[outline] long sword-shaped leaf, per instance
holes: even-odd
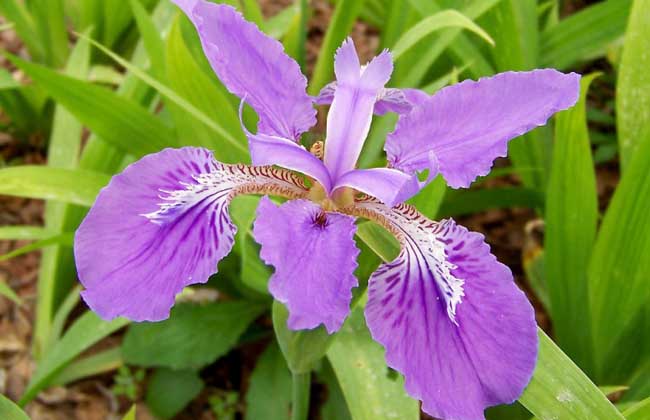
[[[121,318],[108,322],[102,320],[92,312],[88,311],[77,320],[67,331],[63,338],[52,347],[38,365],[36,371],[32,377],[19,403],[22,407],[33,399],[38,393],[49,385],[51,380],[68,364],[78,355],[100,340],[128,324],[128,320]]]
[[[223,128],[219,122],[210,118],[204,113],[188,101],[180,96],[169,87],[158,81],[144,71],[129,62],[102,45],[91,39],[91,43],[119,64],[126,68],[134,75],[155,89],[162,95],[184,109],[201,122],[212,129],[226,140],[233,148],[247,154],[247,147],[231,133],[227,130]]]
[[[75,277],[74,268],[71,263],[65,266],[58,265],[58,261],[61,256],[71,253],[71,249],[59,246],[53,246],[43,249],[39,268],[36,323],[33,342],[35,347],[41,347],[41,337],[49,328],[57,301],[64,295]],[[48,150],[48,167],[73,169],[77,167],[81,147],[82,123],[62,105],[57,104],[55,110]],[[84,80],[88,73],[90,61],[90,45],[85,39],[80,39],[72,50],[65,69],[66,75]],[[59,234],[65,230],[65,215],[67,204],[53,201],[46,202],[44,215],[46,228]],[[56,281],[57,275],[62,280]]]
[[[6,397],[0,393],[0,417],[5,420],[29,420],[29,416],[17,406],[14,402],[10,400]]]
[[[626,372],[612,368],[612,363],[619,366],[636,364],[641,357],[649,357],[647,352],[630,351],[631,346],[639,347],[645,339],[645,345],[650,345],[650,336],[647,332],[647,326],[640,329],[646,321],[644,316],[650,297],[647,274],[650,270],[650,222],[650,176],[650,129],[646,129],[636,152],[629,163],[606,212],[592,255],[589,267],[589,301],[591,309],[595,359],[599,378],[615,380],[625,376]]]
[[[129,153],[139,156],[158,151],[163,148],[173,146],[177,144],[173,131],[158,118],[152,115],[139,105],[122,97],[107,89],[61,74],[42,66],[28,62],[13,56],[9,56],[10,60],[44,88],[54,99],[65,107],[83,123],[104,140]]]
[[[404,390],[404,380],[400,377],[391,377],[391,373],[384,363],[384,349],[371,338],[364,321],[363,311],[358,308],[352,312],[339,332],[336,339],[327,352],[327,356],[332,366],[342,390],[349,410],[353,420],[383,420],[399,418],[405,420],[416,420],[420,418],[418,402],[410,398]]]
[[[430,16],[424,19],[414,26],[400,37],[393,47],[393,58],[397,60],[409,49],[415,45],[420,40],[434,32],[444,28],[455,27],[459,27],[470,31],[476,34],[490,44],[494,46],[494,41],[489,34],[471,20],[461,13],[454,10],[445,10]]]
[[[620,64],[617,86],[616,109],[618,138],[621,161],[624,170],[636,151],[642,138],[644,130],[650,130],[650,71],[650,55],[647,51],[650,47],[650,0],[635,0],[631,11]]]
[[[87,171],[24,165],[0,169],[0,194],[57,201],[88,206],[92,205],[99,190],[108,183],[109,177],[103,174]]]
[[[592,372],[593,362],[591,348],[590,325],[586,271],[596,234],[598,213],[596,182],[586,118],[586,93],[595,75],[583,78],[580,101],[575,107],[559,114],[556,119],[555,141],[550,179],[546,202],[545,247],[545,267],[546,283],[549,293],[554,330],[559,344],[570,357],[587,372]]]
[[[632,0],[609,0],[596,3],[562,20],[556,25],[545,31],[541,34],[540,57],[540,66],[545,67],[564,69],[579,61],[585,60],[604,53],[608,44],[621,37],[624,33]]]

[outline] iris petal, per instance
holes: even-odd
[[[374,339],[385,347],[388,365],[404,374],[407,393],[423,402],[423,410],[434,417],[459,420],[482,419],[485,407],[512,402],[518,398],[531,378],[537,355],[537,335],[533,309],[523,293],[514,283],[511,272],[492,255],[482,235],[468,231],[451,220],[431,222],[407,204],[390,209],[378,203],[362,203],[359,211],[389,227],[402,243],[402,251],[394,261],[381,265],[369,280],[368,299],[365,311],[368,326]]]
[[[196,26],[207,58],[217,75],[230,92],[246,100],[259,115],[258,132],[274,136],[288,138],[298,142],[300,134],[312,127],[316,121],[312,100],[306,92],[307,81],[296,62],[285,53],[281,43],[265,35],[253,23],[247,22],[233,7],[202,0],[174,0]]]
[[[420,184],[416,176],[409,175],[400,171],[388,168],[374,168],[370,169],[357,169],[347,172],[339,178],[333,190],[342,187],[350,187],[366,194],[377,198],[389,207],[402,202],[416,194],[420,188]]]
[[[315,203],[305,200],[292,200],[278,207],[265,197],[260,202],[254,227],[254,237],[262,246],[260,255],[265,262],[276,267],[269,284],[269,289],[274,298],[286,304],[289,312],[288,326],[292,329],[310,329],[324,324],[328,332],[332,333],[339,329],[349,312],[349,307],[352,296],[351,289],[357,286],[357,280],[353,273],[357,266],[356,259],[359,253],[353,239],[356,229],[354,218],[342,214],[325,212]]]
[[[467,187],[478,176],[486,175],[497,157],[506,155],[508,141],[538,126],[545,124],[548,118],[556,112],[573,106],[578,98],[580,76],[574,73],[566,74],[550,69],[527,72],[509,72],[476,81],[468,80],[442,89],[399,120],[395,131],[388,136],[385,147],[391,167],[410,173],[429,169],[433,176],[439,171],[453,188]],[[435,159],[430,158],[431,153],[435,154]]]
[[[354,168],[369,130],[372,118],[374,105],[379,94],[390,77],[393,68],[391,55],[385,50],[362,69],[353,42],[348,38],[338,50],[335,59],[335,71],[337,79],[337,87],[327,119],[327,137],[325,143],[325,150],[324,163],[328,168],[334,182],[340,176]]]
[[[375,104],[373,111],[375,115],[383,115],[389,112],[393,112],[401,115],[409,113],[412,109],[425,101],[429,96],[426,92],[416,89],[408,89],[384,88],[380,93]],[[331,82],[321,89],[318,96],[315,99],[315,103],[319,105],[328,105],[332,103],[337,86],[337,82]]]
[[[251,167],[243,165],[225,165],[214,160],[211,152],[205,149],[188,147],[180,149],[166,149],[158,153],[146,156],[112,178],[108,186],[103,189],[76,233],[74,248],[79,278],[86,289],[82,295],[87,304],[104,319],[122,316],[138,321],[155,321],[167,318],[176,296],[186,285],[206,282],[209,276],[217,271],[217,263],[230,252],[236,230],[228,214],[228,206],[233,196],[239,193],[276,193],[291,197],[299,197],[305,194],[305,188],[298,179],[288,173],[266,167]]]

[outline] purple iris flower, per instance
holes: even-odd
[[[250,105],[259,116],[256,134],[247,132],[253,165],[219,163],[206,148],[166,149],[145,157],[123,170],[102,190],[76,234],[74,250],[85,302],[104,319],[124,316],[136,321],[157,321],[167,318],[176,296],[186,285],[205,282],[217,269],[218,262],[232,250],[236,228],[227,212],[231,199],[240,194],[262,194],[253,231],[264,261],[276,269],[268,285],[273,297],[288,307],[290,329],[311,329],[323,324],[330,334],[339,329],[349,312],[359,251],[354,242],[356,218],[373,220],[395,235],[402,247],[396,260],[381,265],[370,278],[365,315],[372,337],[386,348],[387,365],[404,374],[407,393],[423,402],[423,411],[445,419],[481,419],[485,407],[515,401],[530,380],[536,361],[538,342],[533,308],[514,282],[510,270],[496,260],[482,236],[456,224],[453,220],[431,221],[404,202],[440,173],[453,188],[468,187],[477,176],[488,174],[495,158],[507,155],[507,141],[545,123],[552,114],[572,106],[579,96],[579,74],[563,74],[552,69],[504,73],[477,81],[467,81],[442,89],[432,97],[420,91],[385,88],[394,66],[387,50],[362,66],[350,39],[338,49],[335,59],[336,81],[325,87],[317,99],[306,94],[307,81],[280,43],[266,36],[231,7],[200,0],[174,0],[196,26],[209,63],[228,90]],[[359,169],[355,167],[374,114],[397,112],[400,116],[396,128],[386,139],[387,168]],[[300,146],[299,137],[316,123],[314,102],[330,105],[323,159]],[[275,205],[267,195],[287,198],[285,204]],[[417,175],[428,170],[427,181],[421,181]]]

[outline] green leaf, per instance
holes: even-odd
[[[414,46],[420,40],[434,32],[444,28],[455,27],[463,28],[476,34],[490,44],[494,46],[494,40],[480,27],[464,15],[454,10],[445,10],[427,17],[422,20],[401,36],[394,46],[392,50],[394,60],[397,61],[406,51]]]
[[[408,203],[414,206],[424,215],[432,219],[436,218],[438,212],[442,203],[447,189],[447,185],[442,175],[438,175],[435,179],[424,188],[415,196],[408,201]]]
[[[368,247],[385,261],[392,261],[397,255],[394,251],[399,248],[399,244],[392,234],[378,224],[371,222],[363,222],[358,225],[356,234]]]
[[[9,89],[15,89],[21,86],[6,69],[0,67],[0,90]]]
[[[177,144],[173,131],[158,118],[152,115],[139,105],[122,97],[111,91],[58,73],[45,67],[28,62],[13,56],[8,55],[9,59],[40,85],[57,101],[105,141],[126,152],[139,156],[158,151]]]
[[[1,295],[11,300],[18,305],[19,305],[23,304],[21,300],[17,295],[4,281],[0,281],[0,295]]]
[[[579,419],[604,420],[625,419],[606,397],[572,361],[562,352],[542,330],[538,329],[540,342],[538,360],[533,377],[519,400],[528,410],[540,419]]]
[[[120,347],[115,347],[80,359],[73,362],[67,366],[51,380],[51,385],[63,386],[69,383],[85,378],[94,376],[115,370],[123,365]]]
[[[22,410],[12,401],[5,396],[0,393],[0,417],[4,420],[29,420],[29,416]]]
[[[625,33],[625,29],[632,0],[606,0],[587,7],[561,21],[541,34],[540,47],[540,67],[552,67],[562,69],[566,69],[577,62],[604,55],[607,46]]]
[[[57,201],[88,206],[92,205],[100,189],[108,183],[109,177],[103,174],[87,171],[45,167],[46,166],[31,166],[25,165],[0,169],[0,194]]]
[[[34,242],[25,246],[21,247],[3,255],[0,255],[0,261],[7,260],[36,250],[53,245],[63,245],[72,246],[74,235],[73,233],[62,233],[40,240]]]
[[[545,265],[546,283],[550,299],[550,308],[556,339],[565,352],[584,370],[592,373],[593,365],[591,345],[589,305],[584,304],[588,301],[588,286],[586,272],[596,234],[598,219],[598,205],[595,174],[586,118],[586,96],[590,83],[597,75],[593,74],[582,79],[580,99],[576,106],[556,116],[555,141],[550,178],[547,193],[545,218]]]
[[[331,366],[331,363],[323,363],[323,366],[318,373],[318,380],[326,386],[327,390],[327,399],[321,407],[320,413],[322,420],[352,420],[346,401],[335,374]]]
[[[180,304],[173,308],[169,319],[154,323],[144,322],[131,325],[122,344],[124,360],[128,363],[144,366],[154,366],[169,367],[174,369],[199,368],[211,363],[231,350],[236,344],[239,337],[253,320],[263,312],[265,306],[245,301],[234,301],[230,302],[219,302],[201,305],[191,304]]]
[[[446,217],[463,215],[496,208],[508,208],[515,207],[534,208],[543,207],[544,198],[542,193],[534,189],[519,187],[502,187],[498,188],[461,190],[448,191],[446,196],[438,212],[438,217],[442,218]]]
[[[321,47],[317,59],[309,86],[308,91],[310,95],[317,95],[321,88],[331,81],[333,76],[333,69],[334,55],[336,50],[348,35],[364,3],[364,0],[339,0],[336,5],[333,15],[331,19]]]
[[[249,387],[245,398],[246,402],[245,419],[250,420],[288,420],[291,401],[292,377],[277,343],[273,340],[259,358],[251,375]]]
[[[296,3],[287,7],[272,17],[263,22],[261,28],[267,35],[276,39],[280,39],[284,37],[290,29],[292,23],[300,13],[300,8],[298,3]]]
[[[147,405],[154,415],[162,419],[168,419],[173,417],[177,414],[195,398],[200,393],[204,386],[204,384],[197,372],[190,370],[173,370],[165,368],[158,368],[154,373],[150,379],[148,385],[145,400]]]
[[[75,321],[60,340],[44,354],[43,358],[39,363],[19,403],[22,407],[33,399],[40,391],[50,385],[52,379],[77,356],[102,339],[128,324],[128,320],[121,318],[108,322],[101,319],[92,312],[88,311]]]
[[[52,235],[51,231],[43,227],[22,225],[18,225],[14,226],[4,226],[0,227],[0,240],[37,240],[46,238]]]
[[[44,50],[38,35],[33,17],[29,14],[26,8],[22,2],[18,0],[4,0],[0,2],[0,14],[10,21],[14,24],[14,28],[21,40],[27,48],[32,58],[36,60],[42,60],[44,57]]]
[[[639,345],[638,340],[649,340],[650,336],[646,334],[639,334],[639,327],[643,327],[643,315],[650,300],[650,289],[647,284],[647,274],[650,270],[650,259],[646,258],[650,251],[650,214],[646,211],[650,206],[650,166],[650,128],[639,141],[639,148],[631,160],[613,196],[602,222],[590,262],[588,274],[589,280],[589,297],[594,345],[594,354],[599,378],[614,382],[625,379],[625,372],[612,366],[621,366],[627,362],[628,366],[634,366],[642,356],[648,358],[645,352],[632,352],[628,350]]]
[[[241,280],[245,285],[262,294],[268,295],[268,281],[272,273],[272,269],[263,262],[259,256],[260,245],[253,239],[252,230],[253,223],[256,218],[256,211],[260,197],[250,196],[241,196],[234,199],[230,206],[230,213],[234,221],[238,228],[235,239],[236,249],[239,253],[241,262],[241,271],[240,276]]]
[[[46,63],[53,67],[60,67],[65,63],[69,50],[69,43],[66,26],[63,0],[30,0],[28,4],[34,20],[36,31],[40,39],[40,43],[44,48]]]
[[[125,415],[122,420],[136,420],[136,406],[134,403],[131,408],[129,410]]]
[[[306,374],[310,372],[314,366],[324,355],[333,340],[334,335],[329,335],[322,325],[315,329],[295,331],[291,330],[287,327],[287,323],[289,314],[285,306],[278,301],[274,301],[272,311],[273,324],[277,340],[290,370],[294,374]]]
[[[419,403],[407,395],[404,389],[404,380],[386,367],[383,348],[371,338],[366,326],[362,311],[359,307],[351,313],[327,352],[327,357],[331,364],[338,379],[353,420],[408,419],[420,419]]]
[[[242,153],[247,154],[248,150],[242,141],[239,140],[222,126],[218,120],[211,119],[204,113],[188,101],[180,96],[167,86],[147,74],[147,73],[116,54],[104,46],[91,39],[91,43],[112,59],[127,69],[134,75],[156,90],[162,95],[180,107],[184,109],[201,122],[212,129],[215,133],[219,135],[230,144],[230,146]]]
[[[151,71],[156,78],[161,79],[165,73],[165,50],[163,41],[150,15],[139,0],[130,0],[129,3],[139,31],[142,38],[143,44],[149,58]]]
[[[619,68],[616,97],[617,128],[621,161],[624,171],[639,147],[639,143],[644,137],[644,130],[650,130],[650,75],[647,70],[650,66],[650,55],[647,48],[650,44],[650,0],[634,0],[625,37],[625,41]]]
[[[53,246],[44,249],[41,256],[38,280],[38,299],[36,307],[36,324],[34,334],[34,348],[40,348],[47,335],[51,336],[49,330],[56,305],[69,289],[72,282],[76,277],[71,263],[66,266],[67,270],[59,263],[63,255],[71,255],[72,251],[69,247]],[[81,148],[82,124],[64,106],[57,104],[54,112],[54,116],[47,154],[49,167],[72,169],[77,167]],[[84,39],[79,39],[72,51],[65,68],[65,73],[69,76],[84,80],[89,72],[91,53],[90,44]],[[61,202],[50,201],[45,204],[44,218],[46,227],[55,233],[62,233],[68,228],[71,232],[76,226],[67,228],[65,219],[68,206]],[[55,338],[59,338],[63,326],[61,323]],[[54,340],[49,342],[54,345]],[[63,271],[60,275],[59,269]]]
[[[647,398],[633,405],[624,411],[623,414],[627,420],[647,420],[650,416],[650,398]]]

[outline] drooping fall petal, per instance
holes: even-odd
[[[386,359],[389,366],[404,374],[407,393],[423,402],[423,410],[434,417],[459,420],[484,419],[483,409],[497,404],[510,403],[519,397],[532,376],[537,356],[537,335],[533,309],[523,293],[515,284],[509,269],[498,262],[480,234],[471,232],[450,220],[431,222],[407,204],[390,209],[378,203],[368,202],[360,206],[360,215],[379,221],[392,230],[401,242],[402,251],[394,261],[381,265],[369,280],[368,299],[365,312],[371,335],[386,348]]]
[[[305,188],[299,179],[287,172],[266,167],[254,167],[222,164],[214,160],[210,151],[199,148],[187,147],[180,149],[167,149],[147,156],[129,166],[121,173],[114,176],[108,186],[103,189],[76,233],[74,247],[76,263],[80,280],[85,288],[82,295],[87,304],[104,319],[123,316],[136,321],[157,321],[167,318],[176,296],[186,285],[206,282],[209,276],[217,271],[217,263],[231,250],[236,229],[228,214],[228,206],[233,196],[240,193],[279,193],[284,196],[299,197],[305,194]]]
[[[260,257],[276,269],[269,283],[269,290],[276,300],[286,304],[289,312],[288,326],[292,329],[311,329],[324,324],[328,332],[332,333],[339,329],[348,314],[352,296],[351,289],[357,286],[357,280],[353,273],[357,266],[356,259],[359,253],[353,238],[356,231],[353,217],[337,213],[325,212],[315,203],[305,200],[292,200],[278,207],[267,198],[263,198],[260,202],[254,227],[254,238],[262,245]]]

